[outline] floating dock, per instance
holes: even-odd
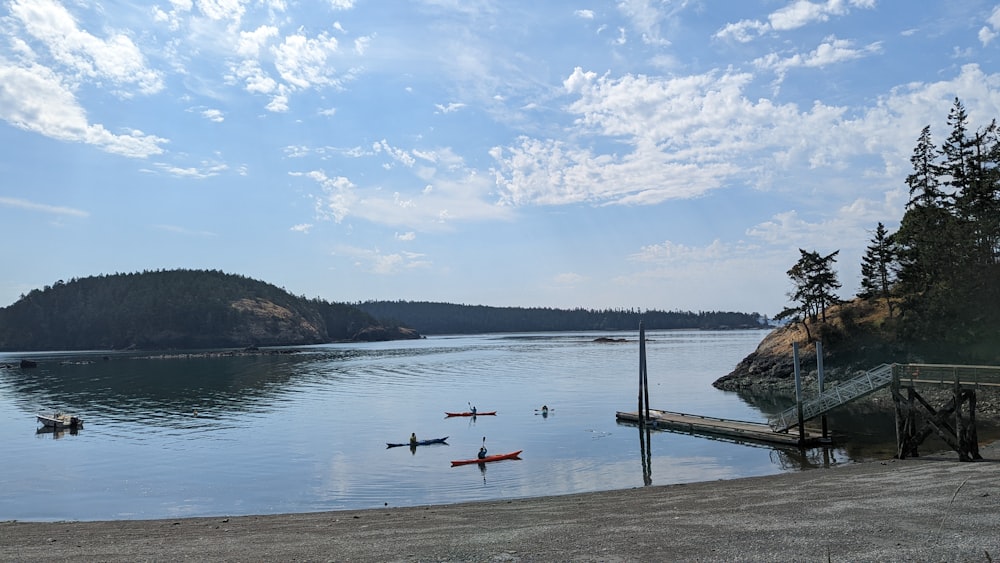
[[[811,446],[828,445],[832,442],[829,438],[825,439],[819,434],[806,430],[804,442],[800,442],[799,433],[774,432],[768,424],[719,418],[697,415],[650,409],[647,424],[654,428],[661,428],[693,434],[720,436],[755,442],[797,446]],[[624,422],[639,423],[639,416],[637,411],[628,412],[618,411],[615,419]]]

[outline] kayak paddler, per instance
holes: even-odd
[[[410,445],[413,446],[417,445],[418,441],[414,431],[414,433],[411,433],[411,435],[409,441]]]
[[[483,443],[478,453],[478,459],[484,459],[487,455],[487,450],[485,446],[485,438],[486,440],[485,436],[483,439]]]

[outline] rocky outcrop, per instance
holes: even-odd
[[[412,339],[418,339],[422,338],[420,334],[411,328],[399,327],[371,326],[373,327],[367,327],[358,332],[352,339],[353,341],[371,342]]]
[[[325,330],[318,315],[305,316],[301,313],[262,298],[244,298],[231,303],[231,308],[242,316],[241,322],[235,325],[230,336],[233,343],[248,343],[252,345],[314,344],[323,342],[326,338]]]

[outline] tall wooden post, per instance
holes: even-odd
[[[954,372],[954,380],[953,389],[955,409],[955,432],[960,450],[960,456],[964,452],[970,451],[967,444],[967,434],[964,427],[964,422],[962,416],[962,406],[963,400],[961,386],[957,368]]]
[[[640,426],[644,427],[648,422],[648,412],[649,408],[648,401],[647,377],[646,362],[644,323],[640,320],[639,329],[640,350],[639,373],[638,414]]]
[[[912,384],[906,387],[907,393],[905,399],[902,393],[902,385],[901,380],[905,367],[894,364],[892,368],[892,379],[890,385],[890,390],[894,403],[897,447],[895,457],[900,460],[909,457],[919,457],[918,445],[921,439],[917,438],[918,429],[916,427],[916,409],[915,405],[917,394]]]
[[[822,343],[818,340],[816,343],[817,369],[818,385],[818,393],[821,394],[825,391],[824,382],[824,375],[823,358]],[[821,415],[822,437],[823,441],[828,440],[828,427],[826,414]]]
[[[793,341],[793,352],[794,374],[799,433],[799,445],[802,446],[805,444],[805,434],[802,389],[800,371],[800,366],[798,348],[798,343]]]
[[[643,479],[644,485],[652,485],[651,472],[651,430],[649,426],[649,406],[648,377],[646,357],[644,324],[640,320],[639,331],[640,346],[638,411],[640,438],[640,449],[643,472]]]

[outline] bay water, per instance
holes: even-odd
[[[639,351],[637,331],[621,333],[578,332],[436,336],[410,341],[338,344],[280,349],[257,355],[93,352],[0,354],[0,424],[0,520],[41,521],[139,519],[286,513],[435,504],[564,494],[771,474],[856,460],[867,454],[838,449],[806,450],[755,446],[673,432],[653,432],[646,466],[638,427],[616,422],[615,412],[637,409]],[[653,408],[750,421],[765,421],[767,413],[736,393],[717,390],[711,384],[757,347],[766,330],[690,331],[647,331],[647,365],[650,401]],[[79,432],[43,432],[34,415],[57,410],[83,416],[86,425]],[[484,443],[491,454],[523,450],[520,460],[452,467],[450,461],[474,457]],[[387,442],[406,442],[412,432],[422,439],[448,437],[447,444],[387,449]],[[473,405],[497,416],[445,417],[445,411],[466,411]],[[37,368],[16,367],[22,357],[37,361]]]

